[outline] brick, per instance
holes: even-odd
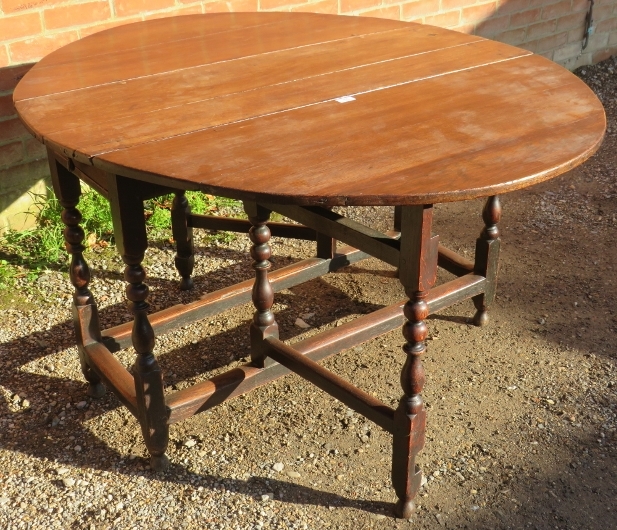
[[[113,0],[115,15],[119,17],[145,13],[164,9],[174,7],[175,3],[175,0]]]
[[[359,16],[363,16],[381,18],[396,20],[400,20],[400,6],[388,6],[359,13]]]
[[[592,58],[593,64],[601,62],[599,61],[604,61],[611,58],[617,51],[617,46],[613,48],[604,48],[603,50],[599,50],[593,53]]]
[[[0,168],[6,168],[16,164],[22,161],[24,156],[24,152],[23,145],[21,141],[5,145],[0,147]]]
[[[2,204],[6,191],[13,190],[19,190],[22,194],[24,189],[30,186],[36,181],[49,175],[49,167],[46,160],[37,160],[39,161],[28,162],[18,165],[14,165],[8,169],[0,170],[0,182],[2,182],[2,192],[0,195],[0,204]]]
[[[498,5],[498,10],[501,15],[509,14],[525,10],[529,5],[530,0],[499,0]]]
[[[592,56],[592,60],[594,64],[598,62],[603,61],[609,58],[617,53],[617,46],[612,47],[608,48],[594,52]]]
[[[526,35],[525,28],[520,28],[518,29],[510,30],[496,35],[495,40],[508,44],[517,46],[525,41]]]
[[[545,7],[549,5],[557,3],[563,1],[561,0],[530,0],[529,8],[530,6],[530,8],[541,7],[539,8]]]
[[[0,68],[3,68],[9,65],[9,57],[8,52],[6,46],[2,45],[0,45]]]
[[[8,91],[12,91],[18,83],[34,64],[29,63],[2,69],[0,71],[0,92]]]
[[[498,34],[509,29],[509,24],[510,18],[509,14],[504,16],[499,16],[488,19],[478,24],[476,28],[475,34],[480,36],[487,37],[493,37]]]
[[[30,136],[24,143],[26,160],[30,161],[44,159],[47,155],[47,151],[45,146],[40,142],[34,138]]]
[[[188,6],[174,9],[170,10],[161,11],[150,14],[143,16],[144,20],[149,20],[162,18],[166,18],[176,16],[194,14],[202,14],[202,8],[200,4],[195,6]]]
[[[536,40],[527,42],[519,44],[521,45],[518,46],[523,49],[527,50],[531,52],[536,52],[537,48],[538,41]]]
[[[571,43],[563,46],[554,51],[553,59],[557,62],[563,62],[575,57],[580,53],[581,49],[580,43]]]
[[[14,118],[0,122],[0,144],[4,144],[16,140],[20,140],[24,137],[29,135],[19,119],[18,118]]]
[[[608,33],[612,31],[617,30],[617,17],[599,22],[596,27],[595,31],[599,33],[606,32]]]
[[[472,34],[475,30],[475,24],[464,24],[466,25],[461,25],[453,27],[450,27],[449,29],[463,33],[468,34]]]
[[[64,6],[43,10],[43,18],[46,29],[50,30],[76,26],[89,24],[107,20],[111,17],[109,2],[105,1],[90,2]]]
[[[568,31],[568,43],[577,42],[581,44],[583,37],[584,29],[583,27],[579,27]]]
[[[290,0],[261,0],[260,5],[260,11],[267,10],[275,9],[280,10],[285,10],[281,8],[289,6]]]
[[[381,4],[381,0],[340,0],[340,13],[348,12],[347,13],[363,9],[366,9],[379,6]],[[266,0],[269,1],[280,1],[288,4],[290,0]],[[261,0],[260,5],[263,9],[265,0]]]
[[[295,6],[291,8],[291,12],[310,12],[315,13],[334,14],[338,14],[338,0],[325,0],[323,1],[299,6]]]
[[[227,2],[229,12],[256,11],[258,11],[258,0],[232,0]],[[212,6],[215,2],[208,2],[203,5],[204,13],[216,12],[211,10]]]
[[[13,103],[11,94],[7,94],[9,95],[0,96],[0,119],[9,117],[16,116],[16,112]]]
[[[607,5],[609,6],[602,6],[594,9],[593,14],[593,19],[595,23],[596,23],[611,17],[613,13],[613,6]]]
[[[549,36],[538,40],[538,46],[537,48],[538,52],[546,52],[554,49],[566,44],[567,40],[567,32]]]
[[[571,0],[562,0],[562,1],[542,7],[542,13],[541,18],[544,20],[549,20],[557,18],[571,13]]]
[[[41,33],[42,29],[39,13],[27,13],[6,17],[0,18],[0,34],[3,41],[7,41],[32,36]]]
[[[572,6],[571,8],[572,12],[578,12],[582,11],[587,12],[589,8],[589,4],[590,4],[589,0],[573,0],[572,2]]]
[[[203,5],[204,13],[225,12],[257,11],[258,11],[258,0],[233,0],[225,2],[223,1],[208,2]]]
[[[608,42],[609,33],[594,33],[589,37],[587,47],[590,51],[594,51],[607,46]]]
[[[539,20],[541,15],[541,9],[537,8],[536,9],[532,9],[513,14],[511,15],[510,22],[510,27],[514,28],[527,26]]]
[[[454,10],[446,13],[435,15],[425,17],[424,20],[426,24],[438,26],[443,27],[448,27],[455,26],[459,25],[460,21],[460,10]]]
[[[401,15],[403,20],[419,16],[424,16],[439,12],[439,0],[420,0],[406,3],[401,6]]]
[[[45,7],[62,3],[66,3],[66,0],[2,0],[2,10],[4,14],[10,14],[33,9],[37,9],[39,10]]]
[[[43,36],[16,42],[9,44],[9,51],[12,62],[16,63],[29,62],[38,60],[59,48],[78,39],[78,34],[75,30],[49,36]]]
[[[531,25],[527,27],[527,39],[536,39],[550,35],[555,33],[557,23],[556,20],[551,20]]]
[[[474,4],[476,0],[441,0],[441,10],[445,12],[458,8],[464,7],[468,7],[470,4]]]
[[[85,37],[104,30],[123,25],[134,22],[141,21],[143,17],[139,16],[137,17],[131,17],[120,19],[118,19],[108,22],[102,24],[100,23],[91,26],[85,27],[79,29],[79,35],[81,39]]]
[[[591,64],[592,58],[591,53],[584,53],[573,58],[560,62],[561,65],[570,70],[573,70],[581,66],[587,65]]]
[[[560,17],[557,21],[557,30],[559,31],[582,27],[584,26],[585,16],[585,12],[579,12]]]
[[[617,45],[617,32],[610,34],[608,45],[610,46]]]
[[[461,22],[464,23],[478,22],[486,19],[494,15],[497,9],[497,2],[492,2],[490,3],[482,4],[464,8],[462,10],[461,18]]]

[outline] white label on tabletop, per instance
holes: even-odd
[[[344,97],[335,98],[334,100],[340,103],[345,103],[353,101],[355,101],[355,98],[352,96],[342,96]]]

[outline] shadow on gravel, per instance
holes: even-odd
[[[428,511],[420,510],[418,517],[419,528],[517,529],[522,528],[584,530],[617,528],[616,519],[610,516],[617,490],[617,456],[613,439],[602,437],[601,414],[617,407],[614,389],[606,388],[603,395],[574,386],[574,378],[588,370],[593,384],[593,370],[601,370],[600,361],[615,362],[615,289],[613,267],[609,265],[606,241],[586,235],[585,227],[573,228],[566,238],[558,228],[539,234],[534,242],[528,243],[535,221],[522,217],[521,224],[504,229],[504,247],[498,298],[491,314],[494,322],[507,322],[519,335],[511,355],[519,348],[530,354],[530,372],[544,369],[532,354],[537,345],[561,350],[555,361],[574,363],[570,401],[559,398],[576,412],[577,429],[561,430],[564,419],[547,405],[530,406],[528,398],[518,406],[527,408],[536,433],[540,413],[558,426],[554,437],[534,442],[517,431],[532,432],[528,425],[509,425],[507,416],[498,417],[484,441],[469,452],[488,467],[480,499],[470,493],[469,479],[459,482],[453,472],[428,484],[429,496],[417,498]],[[372,514],[387,514],[382,528],[395,528],[390,503],[377,500],[361,500],[276,478],[228,479],[209,473],[194,473],[176,462],[167,473],[158,476],[145,469],[147,461],[140,457],[130,460],[127,451],[117,451],[88,429],[87,421],[117,408],[119,404],[113,394],[96,401],[86,399],[83,381],[27,371],[27,364],[72,344],[72,322],[62,322],[47,333],[34,333],[1,345],[5,351],[0,377],[5,399],[0,399],[0,416],[7,419],[0,430],[2,448],[30,455],[44,461],[89,470],[102,470],[129,476],[142,475],[148,480],[193,485],[215,490],[223,486],[247,495],[273,492],[276,499],[288,503],[353,509]],[[158,356],[172,390],[193,382],[194,374],[216,369],[248,355],[246,323]],[[276,296],[276,303],[284,307],[277,312],[282,338],[289,341],[301,333],[293,324],[298,312],[298,301],[313,295],[315,327],[376,309],[379,305],[361,303],[320,279]],[[177,294],[177,283],[153,276],[147,280],[159,302],[166,304],[165,293],[173,293],[174,303],[189,302],[199,297],[205,285],[210,291],[222,287],[223,282],[238,272],[230,267],[196,279],[197,291]],[[124,304],[115,304],[100,311],[105,326],[117,325],[127,312]],[[467,325],[469,316],[432,315],[429,330],[444,323]],[[138,423],[125,411],[120,411],[119,422],[138,433]],[[547,393],[541,383],[528,391],[546,404]],[[435,413],[429,411],[429,430],[435,439],[428,443],[437,446]],[[369,466],[358,470],[357,481],[372,479]],[[471,316],[474,309],[468,301],[454,311]],[[466,363],[466,344],[451,355],[459,355],[461,368]],[[117,273],[96,271],[92,274],[118,280]],[[430,472],[435,464],[420,457],[423,469]],[[521,202],[536,196],[526,192],[518,195]],[[478,224],[476,219],[469,241],[473,244]],[[251,278],[251,270],[243,262],[242,273]],[[30,407],[14,396],[28,396]],[[387,271],[375,271],[382,277],[391,277]],[[329,303],[318,303],[328,293]],[[481,403],[475,407],[480,410],[490,407]],[[353,267],[354,272],[365,273],[365,269]],[[493,333],[496,327],[489,325],[486,332]],[[77,440],[83,450],[73,450]],[[459,393],[467,399],[464,387]],[[476,432],[470,438],[482,439]],[[292,262],[281,259],[280,265]],[[492,353],[480,350],[479,355]]]

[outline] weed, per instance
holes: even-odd
[[[31,229],[20,231],[10,230],[0,236],[0,276],[0,289],[5,290],[13,286],[17,278],[35,279],[45,270],[52,268],[65,269],[68,257],[64,245],[64,226],[61,219],[62,206],[50,189],[47,195],[34,195],[36,226]],[[98,244],[103,247],[113,243],[113,225],[109,203],[104,197],[83,183],[82,192],[78,207],[82,215],[81,225],[86,237],[84,244],[88,247]],[[145,208],[147,218],[146,223],[150,236],[154,238],[164,236],[168,240],[171,223],[171,210],[173,195],[169,194],[159,198],[146,201]],[[186,192],[194,214],[215,213],[238,216],[242,214],[241,202],[230,199],[204,194],[200,192]],[[212,240],[221,243],[228,242],[234,239],[236,235],[226,232],[217,232],[210,236]]]

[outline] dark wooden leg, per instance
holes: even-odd
[[[402,208],[404,207],[399,206],[395,206],[394,209],[393,230],[399,232],[400,232],[401,228],[401,224]]]
[[[318,232],[316,239],[316,256],[323,259],[333,259],[336,253],[336,240],[324,234]]]
[[[477,311],[472,320],[476,326],[484,326],[488,321],[488,310],[495,298],[498,269],[499,251],[500,245],[499,230],[497,225],[501,217],[502,210],[498,196],[491,196],[487,200],[482,212],[482,216],[485,226],[476,242],[476,248],[474,270],[475,274],[485,276],[487,280],[485,293],[472,298]]]
[[[336,249],[337,243],[336,239],[334,239],[317,231],[316,236],[316,256],[323,259],[333,259],[336,253]]]
[[[252,226],[249,232],[249,238],[253,244],[251,248],[251,255],[256,276],[252,291],[252,299],[256,309],[250,328],[251,352],[252,363],[259,368],[266,367],[267,347],[264,342],[267,337],[279,337],[278,325],[271,310],[274,299],[274,293],[268,278],[268,272],[271,267],[269,259],[271,255],[271,250],[269,242],[271,235],[267,224],[271,211],[255,203],[245,202],[244,207]]]
[[[64,209],[62,213],[62,220],[65,226],[64,235],[66,249],[72,256],[69,274],[71,282],[74,287],[73,306],[73,318],[82,372],[89,385],[87,392],[90,397],[99,398],[105,394],[105,388],[97,374],[90,367],[84,343],[101,340],[101,334],[97,307],[92,294],[88,287],[91,277],[89,267],[83,256],[85,246],[81,243],[84,239],[84,231],[79,225],[82,218],[81,214],[77,208],[81,192],[79,179],[64,167],[55,161],[54,156],[49,156],[53,188],[58,199]]]
[[[193,280],[191,276],[194,266],[194,252],[192,232],[192,227],[188,227],[188,220],[187,216],[191,213],[191,208],[183,190],[176,191],[171,210],[172,228],[173,237],[176,243],[176,247],[177,251],[175,259],[175,266],[181,276],[180,290],[190,290],[193,286]]]
[[[137,400],[138,414],[146,446],[151,455],[151,468],[156,471],[162,471],[168,467],[169,462],[165,454],[168,445],[169,431],[168,421],[169,413],[165,403],[162,372],[153,353],[155,341],[154,333],[147,315],[149,305],[146,301],[148,294],[148,287],[144,282],[146,275],[141,263],[147,246],[147,241],[142,199],[139,194],[138,185],[128,179],[118,176],[110,176],[109,191],[117,247],[126,266],[124,273],[125,279],[128,283],[126,293],[134,319],[132,331],[132,342],[137,355],[133,370]]]
[[[400,217],[401,239],[401,254],[399,270],[399,277],[409,299],[404,308],[404,314],[407,320],[403,327],[403,334],[406,341],[403,350],[407,357],[401,373],[401,385],[404,393],[395,412],[394,421],[392,470],[393,486],[398,498],[395,508],[396,516],[409,519],[415,510],[414,499],[420,487],[422,474],[420,468],[415,464],[416,456],[424,446],[426,414],[421,395],[425,380],[425,375],[421,360],[426,348],[425,342],[428,332],[425,320],[429,314],[426,298],[436,279],[438,248],[438,236],[431,237],[432,206],[403,206]]]

